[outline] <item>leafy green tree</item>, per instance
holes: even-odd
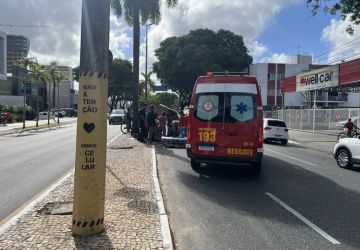
[[[161,0],[111,0],[111,5],[117,17],[121,17],[124,13],[126,23],[133,28],[133,116],[135,121],[137,120],[139,105],[139,66],[140,32],[140,20],[143,25],[150,21],[153,24],[159,24],[161,17],[160,8]],[[175,7],[177,4],[177,0],[164,0],[168,7]],[[132,129],[133,133],[138,133],[138,123],[134,121]]]
[[[130,61],[117,58],[112,61],[109,67],[109,81],[108,96],[109,98],[108,105],[110,109],[110,112],[120,104],[121,107],[124,108],[127,100],[128,101],[132,99],[132,65]]]
[[[147,99],[148,104],[162,104],[166,106],[171,108],[176,109],[178,108],[178,103],[179,99],[177,95],[173,93],[168,93],[164,92],[166,93],[157,93],[153,95],[148,95],[148,101]],[[140,103],[144,104],[146,102],[145,99],[145,95],[141,95],[140,98]]]
[[[308,7],[309,7],[312,15],[317,15],[319,10],[322,9],[325,13],[329,13],[332,15],[340,14],[343,21],[349,15],[350,17],[350,21],[353,23],[347,27],[347,32],[352,35],[354,31],[354,26],[360,24],[360,0],[336,0],[338,1],[330,0],[307,0]]]
[[[223,72],[227,70],[230,72],[235,72],[244,71],[252,62],[252,58],[248,53],[243,41],[243,37],[226,30],[220,30],[217,32],[207,29],[198,29],[190,32],[189,34],[178,37],[170,37],[161,42],[160,46],[155,52],[158,61],[153,64],[153,70],[157,75],[163,85],[165,85],[178,94],[181,110],[189,103],[193,86],[198,76],[205,75],[208,71],[219,72]]]
[[[79,82],[79,76],[80,78],[79,74],[80,70],[80,66],[75,66],[77,67],[73,68],[73,79],[78,82]]]

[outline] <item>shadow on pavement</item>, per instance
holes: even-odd
[[[110,238],[108,237],[106,229],[104,231],[96,235],[88,236],[82,236],[84,237],[72,235],[75,243],[76,249],[115,249]]]
[[[360,165],[354,165],[354,166],[348,169],[345,169],[345,170],[357,172],[360,172]]]
[[[263,159],[263,172],[259,178],[255,178],[249,174],[247,169],[230,167],[211,166],[202,170],[202,174],[198,175],[178,169],[178,180],[200,196],[228,209],[259,218],[275,220],[285,224],[295,224],[308,227],[297,219],[288,219],[291,215],[264,194],[270,192],[342,243],[348,244],[356,249],[360,248],[360,240],[358,236],[360,225],[360,193],[346,188],[334,181],[316,173],[307,170],[298,165],[294,165],[276,158],[265,155]],[[335,245],[320,237],[321,248],[327,249]],[[314,238],[318,234],[314,232]],[[289,216],[284,216],[286,212]]]
[[[113,193],[113,195],[125,198],[125,199],[129,200],[126,205],[130,209],[139,212],[143,214],[154,214],[158,213],[158,207],[156,203],[149,201],[145,199],[149,192],[145,190],[137,188],[132,187],[128,187],[116,174],[111,168],[107,166],[106,168],[109,173],[120,182],[123,187],[121,188],[117,191]]]
[[[158,146],[156,148],[156,154],[158,154],[166,156],[175,158],[188,164],[190,162],[188,157],[183,157],[173,152],[179,150],[184,150],[185,152],[185,149],[179,148],[169,148]]]

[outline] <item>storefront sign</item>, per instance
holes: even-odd
[[[298,92],[302,91],[306,91],[325,88],[334,87],[339,85],[339,74],[338,65],[334,66],[328,67],[308,72],[297,75],[296,80],[296,91]]]

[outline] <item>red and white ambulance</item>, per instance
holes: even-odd
[[[210,163],[232,165],[251,165],[254,173],[260,174],[262,165],[263,147],[263,117],[261,97],[259,86],[256,77],[233,73],[223,74],[209,72],[207,76],[201,76],[197,79],[193,89],[189,111],[189,115],[186,147],[188,156],[191,160],[191,165],[193,169],[197,171],[200,167],[200,163]]]

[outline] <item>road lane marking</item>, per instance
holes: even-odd
[[[265,151],[265,152],[268,151],[275,153],[288,158],[301,162],[305,163],[312,166],[318,167],[318,165],[305,161],[289,156],[272,150],[266,148]]]
[[[110,140],[107,144],[107,146],[108,146],[120,136],[123,135],[121,134],[123,133],[119,134]]]
[[[332,243],[335,244],[341,244],[341,243],[328,234],[310,221],[303,216],[295,210],[283,202],[275,196],[268,192],[264,193],[276,202],[294,215],[302,221],[307,225],[324,237],[326,239]]]

